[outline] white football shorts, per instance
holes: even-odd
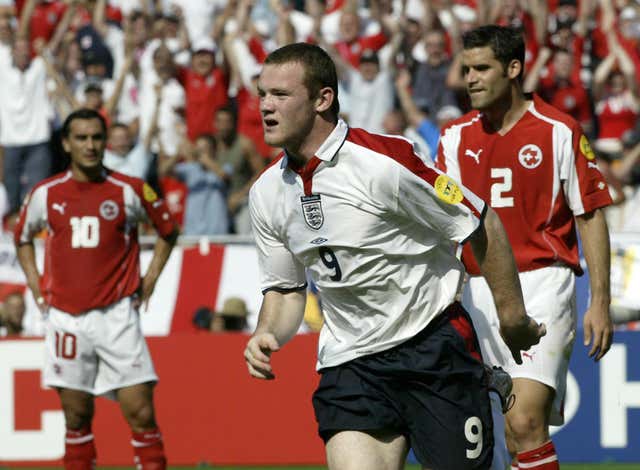
[[[126,297],[115,303],[104,308],[91,310],[79,315],[71,315],[51,306],[46,323],[45,343],[46,357],[43,381],[46,386],[67,388],[84,391],[96,395],[105,395],[109,398],[114,398],[116,389],[147,382],[157,382],[158,378],[155,372],[151,357],[141,330],[138,311],[133,307],[131,297]]]
[[[463,290],[462,303],[470,315],[477,333],[484,361],[488,364],[501,366],[514,378],[528,378],[547,385],[555,390],[555,394],[550,423],[556,426],[564,423],[563,409],[569,360],[573,347],[576,331],[575,275],[570,268],[562,266],[552,266],[531,271],[523,272],[519,275],[527,313],[539,323],[545,323],[547,332],[538,345],[534,345],[530,350],[522,353],[523,364],[517,366],[499,332],[499,322],[493,298],[484,277],[476,276],[470,277]]]

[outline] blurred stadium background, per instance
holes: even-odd
[[[161,155],[154,145],[142,175],[165,196],[178,220],[182,220],[189,189],[172,174],[158,174],[161,160],[191,156],[193,136],[214,131],[210,117],[197,111],[232,105],[238,133],[256,144],[264,166],[275,152],[264,144],[252,81],[266,53],[275,46],[275,32],[285,25],[298,41],[308,39],[314,22],[304,9],[319,2],[320,33],[329,44],[342,39],[338,26],[342,7],[357,4],[358,36],[378,36],[380,26],[371,20],[371,0],[288,1],[176,0],[0,0],[0,72],[7,73],[12,68],[12,48],[20,34],[28,36],[31,48],[22,59],[33,64],[30,86],[10,88],[4,79],[0,86],[1,149],[39,145],[50,148],[51,171],[62,171],[67,161],[59,148],[60,123],[75,106],[92,106],[125,127],[110,129],[109,142],[116,161],[129,162],[133,145],[145,141],[155,107],[153,51],[162,43],[172,50],[176,75],[166,89],[158,127],[167,152],[181,144],[175,155]],[[598,68],[610,54],[604,25],[612,25],[623,49],[637,71],[640,66],[640,2],[632,0],[557,0],[528,2],[409,0],[380,2],[391,21],[402,21],[400,48],[390,65],[410,69],[414,75],[427,59],[424,38],[426,30],[444,27],[447,38],[443,61],[455,57],[460,31],[484,20],[525,26],[530,66],[544,49],[554,57],[539,68],[540,93],[581,120],[620,203],[607,212],[612,235],[612,295],[618,330],[612,350],[598,365],[587,359],[579,329],[570,371],[565,427],[555,430],[554,439],[565,470],[640,470],[640,271],[640,122],[626,82],[616,94],[593,95],[596,74],[601,88],[617,74]],[[157,395],[157,407],[170,461],[193,466],[170,468],[312,469],[324,467],[246,467],[258,464],[322,464],[324,453],[316,433],[310,397],[318,378],[314,372],[316,333],[323,319],[312,291],[302,332],[274,359],[278,379],[271,384],[249,380],[241,353],[247,338],[243,333],[211,334],[192,322],[196,311],[221,312],[228,299],[240,299],[246,304],[246,332],[252,331],[261,299],[254,246],[242,226],[243,198],[235,198],[233,236],[190,237],[187,225],[141,321],[161,379]],[[0,302],[11,292],[25,294],[24,334],[35,338],[0,338],[0,469],[58,467],[63,451],[64,424],[56,394],[39,386],[42,363],[42,321],[16,262],[10,231],[20,200],[3,186],[20,181],[23,190],[36,181],[15,164],[13,172],[0,175],[0,215],[5,217],[0,239]],[[406,114],[391,98],[386,109],[362,113],[362,107],[397,92],[390,78],[383,93],[374,87],[370,99],[349,99],[349,87],[340,90],[342,111],[353,125],[421,138]],[[127,430],[114,403],[99,399],[94,427],[100,464],[115,470],[132,461]],[[192,53],[213,53],[216,65],[189,81]],[[441,114],[422,106],[430,98],[448,93],[439,82],[412,97],[432,121]],[[554,58],[569,50],[573,63],[569,88],[556,84],[559,67]],[[58,80],[48,79],[34,52],[47,41],[46,58]],[[589,295],[587,276],[578,281],[578,312],[584,313]],[[467,105],[456,97],[456,106],[444,106],[440,124]],[[481,18],[480,4],[494,5],[493,18]],[[390,55],[381,42],[376,61],[384,64]],[[252,177],[253,168],[229,191],[230,195]],[[194,466],[200,462],[234,465],[225,467]],[[143,267],[151,258],[149,249],[142,251]],[[21,123],[32,123],[44,121],[34,130]],[[119,93],[115,93],[117,78],[123,77]],[[27,105],[18,109],[19,96]],[[374,117],[378,127],[368,127]]]

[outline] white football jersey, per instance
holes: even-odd
[[[412,143],[404,138],[371,134],[361,129],[350,128],[341,120],[314,157],[302,169],[294,170],[285,155],[265,171],[253,186],[250,195],[250,207],[258,251],[263,291],[301,289],[306,285],[305,267],[319,290],[325,322],[319,338],[318,369],[337,365],[360,356],[386,350],[411,338],[455,300],[464,269],[454,254],[455,243],[462,243],[480,226],[485,203],[437,169],[426,165],[414,151]]]

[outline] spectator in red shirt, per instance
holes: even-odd
[[[31,45],[35,40],[40,38],[47,42],[51,39],[67,7],[65,2],[54,0],[44,0],[40,1],[34,0],[15,0],[17,12],[21,19],[25,18],[29,18],[29,38]]]
[[[528,74],[524,84],[524,89],[531,92],[537,91],[542,98],[556,108],[574,117],[581,125],[586,134],[591,134],[593,130],[593,119],[589,97],[582,83],[575,78],[574,57],[567,49],[557,49],[553,54],[549,48],[543,48],[531,70]],[[544,66],[551,57],[551,62]]]
[[[346,62],[350,63],[354,68],[358,68],[362,52],[366,50],[377,51],[383,47],[388,41],[388,34],[384,23],[381,18],[378,0],[371,1],[371,18],[379,22],[382,29],[379,33],[372,35],[366,36],[362,34],[362,21],[355,8],[350,6],[345,6],[341,14],[339,25],[340,39],[334,46],[338,52]]]
[[[225,70],[215,66],[215,44],[211,38],[205,37],[196,41],[192,49],[191,67],[180,71],[178,78],[185,90],[186,104],[185,112],[188,138],[192,141],[199,135],[206,134],[211,134],[215,132],[214,115],[216,110],[228,104],[228,78]]]

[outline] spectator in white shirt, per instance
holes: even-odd
[[[17,209],[29,190],[38,182],[49,175],[52,161],[49,145],[51,133],[49,120],[51,112],[46,82],[47,74],[45,65],[41,57],[37,56],[32,60],[30,54],[30,43],[25,39],[15,39],[12,50],[12,62],[4,67],[0,67],[0,105],[0,144],[4,149],[4,158],[3,162],[4,180],[8,194],[11,211]]]
[[[161,85],[158,121],[158,130],[157,139],[152,140],[151,150],[156,154],[162,148],[163,153],[171,156],[176,155],[181,137],[179,129],[184,126],[183,114],[185,103],[185,93],[183,88],[175,78],[175,66],[171,52],[165,45],[161,45],[153,53],[154,76],[147,76],[143,81],[140,91],[140,136],[146,136],[151,128],[156,104],[156,94],[155,89],[156,85]]]
[[[127,124],[117,122],[111,125],[108,132],[108,147],[105,153],[103,162],[106,167],[112,170],[131,176],[140,178],[146,180],[149,175],[150,166],[154,157],[150,149],[151,140],[157,131],[158,113],[161,101],[161,97],[162,85],[157,85],[155,89],[156,93],[156,102],[150,128],[144,138],[139,140],[134,146],[134,139]]]

